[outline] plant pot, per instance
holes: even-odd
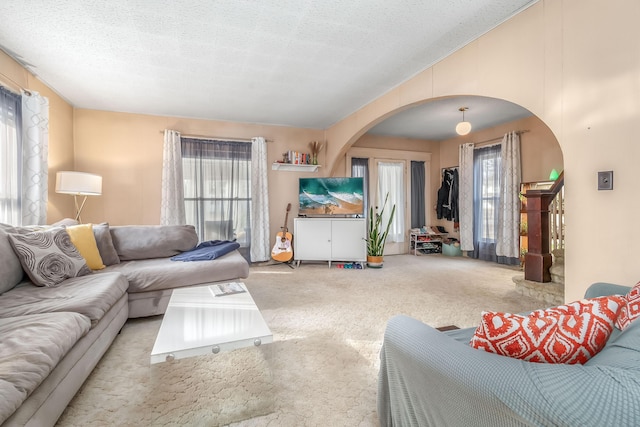
[[[367,259],[367,266],[371,268],[382,268],[383,266],[383,256],[369,256],[368,254]]]

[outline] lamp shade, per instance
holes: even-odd
[[[472,127],[471,123],[465,120],[465,112],[470,108],[466,107],[460,107],[458,110],[463,113],[462,114],[462,121],[457,124],[455,128],[457,134],[461,135],[465,135],[469,134],[472,128]]]
[[[56,173],[56,185],[55,190],[57,193],[77,195],[93,196],[102,194],[102,177],[98,175],[88,173],[71,171],[62,171]]]
[[[456,132],[460,135],[466,135],[470,133],[472,127],[470,122],[464,121],[457,123],[455,130],[456,128]]]

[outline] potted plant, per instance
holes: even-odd
[[[384,211],[387,204],[389,194],[387,193],[381,210],[375,213],[372,205],[370,209],[367,243],[367,266],[375,268],[381,268],[383,264],[383,254],[387,236],[395,214],[396,206],[394,203],[387,223],[382,225]]]

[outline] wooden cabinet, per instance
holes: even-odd
[[[294,259],[298,264],[302,261],[328,261],[330,267],[332,261],[357,262],[362,263],[366,262],[366,223],[364,218],[294,218]]]

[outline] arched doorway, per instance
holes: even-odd
[[[376,166],[378,158],[405,161],[412,156],[429,156],[427,176],[426,216],[425,225],[443,226],[452,237],[460,238],[452,221],[438,218],[435,207],[443,169],[458,167],[459,148],[461,144],[472,143],[478,146],[498,144],[506,132],[521,131],[522,183],[548,182],[553,171],[561,172],[564,168],[562,150],[555,136],[545,123],[528,110],[508,101],[480,96],[457,96],[426,100],[389,114],[373,122],[361,135],[356,137],[345,151],[345,158],[343,165],[333,169],[348,171],[350,158],[372,156],[372,175],[377,176]],[[459,107],[467,107],[464,118],[472,124],[472,130],[468,135],[460,136],[455,133],[455,125],[463,119]],[[376,180],[371,180],[370,194],[376,196]],[[404,213],[406,224],[410,224],[409,212],[410,200]],[[409,245],[405,244],[404,251],[408,251]],[[408,177],[405,185],[410,185]]]

